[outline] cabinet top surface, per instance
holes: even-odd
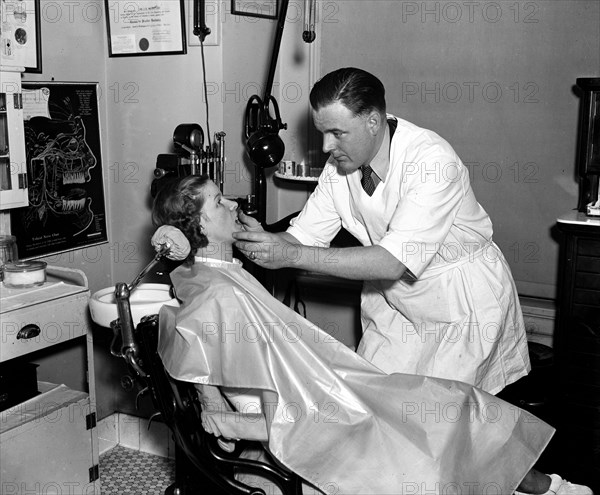
[[[46,281],[43,285],[29,288],[9,288],[0,283],[0,314],[5,314],[15,310],[50,301],[75,294],[84,293],[88,291],[88,285],[86,276],[79,270],[74,270],[57,267],[48,266]]]
[[[600,217],[593,217],[589,216],[582,212],[576,211],[571,211],[565,214],[564,214],[557,218],[557,222],[560,223],[578,225],[594,227],[600,227]]]

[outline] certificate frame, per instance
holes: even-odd
[[[0,52],[0,66],[13,67],[33,73],[42,73],[42,61],[40,0],[0,0],[0,11],[2,18],[2,46]]]
[[[278,19],[279,5],[279,0],[231,0],[231,13],[235,15],[269,19]]]
[[[186,34],[185,0],[138,0],[134,2],[124,2],[117,0],[104,0],[108,39],[108,51],[109,57],[121,57],[187,54]]]
[[[25,66],[25,72],[30,73],[42,73],[42,60],[41,56],[42,52],[41,35],[41,17],[40,10],[41,12],[40,0],[32,0],[33,17],[33,21],[35,24],[34,34],[36,38],[32,41],[35,47],[35,56],[31,55],[29,62]]]

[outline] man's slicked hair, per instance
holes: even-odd
[[[339,102],[358,116],[368,114],[375,109],[384,115],[386,111],[385,89],[382,83],[378,78],[366,71],[356,68],[341,68],[326,75],[314,84],[310,94],[310,101],[312,108],[316,111],[335,102]]]

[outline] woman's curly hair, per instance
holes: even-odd
[[[204,187],[211,179],[206,175],[198,176],[190,175],[167,182],[158,192],[154,200],[152,214],[153,225],[158,228],[163,225],[169,225],[177,228],[183,233],[190,243],[191,250],[186,260],[189,263],[193,263],[195,254],[198,249],[208,245],[208,239],[201,231],[201,211],[204,205],[204,196],[202,191]]]

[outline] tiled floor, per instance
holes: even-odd
[[[175,481],[175,464],[174,460],[126,448],[118,445],[100,456],[100,476],[102,495],[163,495],[166,488]]]
[[[151,454],[118,445],[100,455],[100,471],[101,491],[102,495],[163,495],[165,491],[175,480],[175,460]],[[272,483],[263,478],[252,475],[241,475],[240,480],[251,486],[261,488],[268,495],[282,495],[280,490]],[[305,484],[302,492],[308,495],[323,495],[323,493]],[[249,451],[245,457],[257,460],[265,460],[255,451]]]

